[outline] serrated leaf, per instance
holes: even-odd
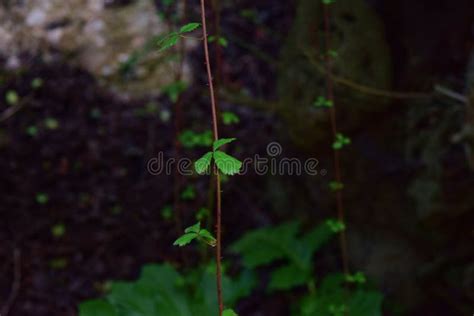
[[[194,233],[186,233],[177,239],[172,245],[182,247],[188,244],[193,240],[198,237],[198,234]]]
[[[222,315],[225,316],[238,316],[237,312],[236,314],[232,309],[228,309],[224,310]]]
[[[118,312],[116,310],[113,305],[103,300],[98,299],[96,300],[92,300],[84,302],[79,305],[79,316],[118,316]]]
[[[187,33],[193,31],[199,27],[200,27],[201,24],[199,23],[189,23],[181,27],[179,33]]]
[[[213,155],[213,153],[212,152],[208,152],[195,162],[194,166],[197,173],[201,174],[205,173],[208,168],[209,168]]]
[[[242,162],[235,158],[221,151],[215,151],[214,154],[214,159],[217,166],[220,171],[226,175],[232,175],[237,174],[242,166]]]
[[[202,223],[198,222],[197,223],[185,229],[185,233],[194,233],[198,234],[200,230],[200,226],[201,224]]]
[[[215,151],[219,148],[224,145],[232,142],[236,140],[236,138],[221,138],[223,139],[219,139],[215,141],[214,140],[213,146],[213,150]]]

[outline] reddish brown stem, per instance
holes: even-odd
[[[330,24],[330,18],[329,5],[323,5],[324,9],[325,48],[326,50],[325,55],[327,95],[327,99],[332,101],[333,105],[330,109],[330,114],[331,126],[334,139],[335,139],[338,132],[337,126],[335,101],[334,94],[334,88],[332,72],[332,63],[329,51],[331,47]],[[345,274],[349,273],[347,246],[347,239],[345,230],[342,230],[340,234],[340,244],[343,266],[343,270]],[[336,203],[338,220],[343,223],[345,223],[345,217],[342,190],[336,190]],[[340,150],[334,150],[334,158],[335,180],[340,183],[342,183],[342,178],[340,160]]]
[[[219,313],[219,316],[222,316],[223,311],[222,284],[221,261],[221,185],[219,172],[214,164],[214,172],[216,179],[216,273],[217,293]],[[201,0],[201,15],[203,31],[203,36],[204,38],[203,43],[205,55],[205,59],[211,103],[213,128],[214,141],[218,140],[218,131],[217,108],[216,99],[214,89],[211,66],[210,63],[207,28],[206,21],[205,0]]]

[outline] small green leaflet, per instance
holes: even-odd
[[[332,181],[329,183],[329,187],[331,191],[335,191],[342,190],[344,188],[344,184],[340,182],[336,181]]]
[[[206,172],[211,164],[211,160],[213,159],[218,169],[225,175],[233,175],[237,174],[242,166],[242,162],[235,158],[217,149],[224,145],[234,141],[236,138],[226,138],[217,140],[213,144],[213,152],[208,152],[194,163],[195,169],[198,174],[202,174]]]
[[[326,223],[334,233],[337,233],[342,231],[345,230],[346,227],[344,223],[340,221],[332,219],[328,219],[326,222]]]
[[[191,32],[198,28],[202,24],[198,23],[190,23],[181,27],[179,33],[186,33]]]
[[[214,152],[214,159],[217,166],[220,171],[227,175],[233,175],[237,174],[242,166],[242,162],[231,156],[221,151],[218,151]]]
[[[179,33],[173,32],[166,36],[158,42],[158,46],[160,47],[159,52],[161,52],[170,48],[176,44],[179,38]]]
[[[177,44],[177,43],[179,39],[182,34],[191,32],[198,28],[201,25],[198,23],[190,23],[185,25],[180,28],[179,32],[172,32],[167,35],[158,42],[159,50],[160,52],[170,48]]]
[[[352,275],[350,274],[346,275],[345,278],[346,282],[353,283],[363,284],[366,283],[366,279],[365,275],[361,272],[360,271],[353,274]]]
[[[224,124],[225,125],[229,125],[236,124],[240,122],[240,118],[235,114],[231,112],[223,112],[221,116],[222,116],[222,120]]]
[[[336,136],[336,138],[332,146],[334,150],[339,150],[343,148],[345,146],[351,144],[351,139],[345,136],[341,133],[337,133]]]
[[[236,140],[236,138],[225,138],[217,140],[213,143],[213,150],[215,151],[219,148],[224,145],[232,142]]]
[[[196,223],[196,224],[185,229],[185,234],[178,238],[173,244],[173,245],[182,247],[188,244],[195,239],[197,239],[213,247],[216,245],[216,240],[208,230],[200,228],[200,222]]]
[[[223,37],[219,37],[217,41],[220,46],[227,47],[228,45],[228,41],[227,39]],[[217,37],[215,36],[209,36],[208,38],[208,42],[210,43],[215,42]]]
[[[195,163],[195,169],[198,174],[202,174],[206,172],[210,165],[213,155],[213,153],[212,152],[208,152],[198,160]]]
[[[196,193],[194,188],[192,185],[188,185],[185,189],[181,194],[181,199],[186,200],[191,200],[195,199],[196,195]]]
[[[172,245],[182,247],[188,244],[197,237],[197,234],[193,233],[187,233],[178,238]]]
[[[317,107],[324,107],[329,108],[333,106],[333,101],[325,98],[326,97],[321,96],[320,95],[314,103],[314,106]]]
[[[326,5],[329,5],[334,3],[336,1],[334,0],[322,0],[322,3]]]
[[[195,234],[199,233],[200,229],[200,222],[197,222],[196,224],[185,229],[185,233],[197,233]]]
[[[224,310],[222,315],[225,316],[238,316],[237,312],[236,314],[232,309],[228,309]]]

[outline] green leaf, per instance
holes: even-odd
[[[179,34],[175,32],[172,33],[168,35],[158,42],[159,50],[159,52],[161,52],[170,48],[176,44],[179,38]]]
[[[336,138],[332,146],[334,150],[338,150],[347,145],[351,144],[351,139],[345,136],[341,133],[337,133],[336,136]]]
[[[223,37],[219,37],[217,42],[220,46],[227,47],[228,45],[228,41],[227,39]],[[208,38],[208,42],[210,43],[215,42],[217,37],[215,36],[209,36]]]
[[[200,238],[206,243],[213,247],[217,246],[216,245],[216,240],[208,230],[204,229],[201,229],[199,233],[199,238]]]
[[[96,300],[90,300],[80,304],[79,307],[79,316],[118,316],[118,312],[116,310],[113,305],[103,300],[98,299]]]
[[[249,268],[253,268],[267,264],[279,259],[292,257],[294,252],[294,248],[293,246],[299,226],[298,222],[289,222],[273,227],[257,229],[246,233],[243,237],[233,244],[232,244],[230,249],[235,253],[242,255],[244,265]]]
[[[350,275],[352,274],[346,275],[346,281],[350,283],[355,283],[362,284],[366,283],[366,279],[365,275],[361,272],[355,272],[357,273]]]
[[[213,156],[213,152],[209,152],[204,155],[198,160],[196,161],[194,165],[195,169],[198,174],[202,174],[206,172],[208,169],[210,165]]]
[[[184,246],[190,243],[190,242],[198,237],[198,234],[194,233],[186,233],[177,239],[173,244],[175,246],[183,247]]]
[[[294,264],[291,264],[284,266],[277,269],[272,272],[271,279],[269,285],[269,290],[288,290],[296,286],[299,286],[307,283],[311,279],[311,275],[310,271],[302,269]]]
[[[322,0],[322,3],[326,5],[329,5],[334,3],[336,1],[334,0]]]
[[[331,191],[335,191],[342,190],[344,188],[344,184],[340,182],[336,181],[332,181],[329,183],[329,187]]]
[[[211,146],[213,142],[212,137],[212,131],[208,130],[202,133],[197,133],[191,130],[185,130],[180,134],[179,139],[182,145],[187,148],[202,147],[207,147]]]
[[[328,219],[326,222],[326,223],[334,233],[337,233],[342,231],[345,230],[346,227],[344,223],[340,221],[331,219]]]
[[[221,116],[222,116],[222,118],[224,125],[227,125],[236,124],[240,122],[240,118],[235,114],[231,112],[223,112]]]
[[[208,209],[204,207],[200,208],[196,214],[196,219],[199,221],[201,221],[206,218],[209,217],[210,213],[209,209]]]
[[[201,24],[199,23],[189,23],[181,27],[179,33],[187,33],[193,31],[199,27],[200,27]]]
[[[223,139],[219,139],[215,141],[214,140],[213,146],[213,150],[215,151],[219,148],[224,145],[232,142],[236,140],[236,138],[221,138]]]
[[[237,312],[236,314],[232,309],[228,309],[224,310],[222,315],[225,316],[238,316]]]
[[[191,200],[195,199],[196,195],[196,193],[194,188],[192,185],[188,185],[185,189],[181,194],[181,199],[186,200]]]
[[[221,151],[215,151],[214,154],[214,159],[217,166],[219,170],[223,173],[227,175],[232,175],[237,174],[242,166],[242,162],[231,156]]]
[[[185,233],[194,233],[199,234],[200,228],[201,223],[199,222],[198,222],[192,226],[189,227],[185,229]]]
[[[317,107],[326,107],[328,108],[333,106],[333,101],[325,98],[326,97],[321,96],[320,95],[314,103],[314,106]]]

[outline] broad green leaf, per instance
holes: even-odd
[[[187,33],[193,31],[199,27],[200,27],[201,24],[199,23],[190,23],[181,27],[179,33]]]
[[[237,312],[236,314],[232,309],[228,309],[224,310],[222,315],[225,316],[238,316]]]
[[[272,272],[271,279],[269,285],[269,290],[288,290],[296,286],[305,285],[311,278],[311,273],[307,270],[302,269],[294,264],[290,264],[285,266],[284,266],[277,269]]]
[[[82,314],[83,308],[88,305],[93,307],[95,300],[87,301],[80,306],[81,316],[217,316],[217,301],[216,294],[215,269],[209,269],[204,266],[198,267],[184,275],[179,274],[170,264],[152,265],[144,266],[138,280],[131,282],[112,282],[106,299],[101,301],[99,308],[91,309],[99,312],[94,314]],[[246,282],[247,291],[242,290],[241,281],[235,281],[223,274],[223,287],[225,303],[228,306],[234,306],[239,298],[250,293],[249,286],[253,289],[255,282]],[[111,305],[116,313],[109,315],[107,307],[101,308],[105,304]]]
[[[159,50],[160,52],[168,49],[175,45],[176,45],[177,42],[179,38],[179,34],[175,32],[173,32],[158,42],[158,46],[161,48]]]
[[[210,165],[212,158],[213,154],[212,152],[208,152],[195,162],[194,166],[197,173],[201,174],[205,173],[208,169]]]
[[[232,175],[237,174],[242,166],[242,162],[231,156],[221,151],[215,151],[214,154],[214,159],[217,166],[219,170],[223,173],[227,175]]]
[[[118,316],[118,313],[114,307],[114,306],[107,302],[106,301],[97,299],[98,300],[92,300],[84,302],[79,305],[79,316]]]
[[[197,223],[185,229],[185,233],[194,233],[198,234],[200,230],[200,226],[201,224],[202,223],[198,222]]]
[[[184,246],[190,243],[190,242],[198,237],[198,234],[194,233],[185,233],[185,234],[178,238],[173,244],[175,246],[183,247]]]
[[[292,257],[294,252],[293,246],[299,227],[298,222],[288,222],[275,227],[257,229],[247,233],[238,241],[231,245],[231,249],[232,251],[241,255],[245,266],[249,268],[253,268],[267,264],[279,259]]]
[[[223,139],[219,139],[215,141],[214,140],[213,146],[213,150],[215,151],[219,148],[224,145],[232,142],[236,140],[236,138],[221,138]]]

